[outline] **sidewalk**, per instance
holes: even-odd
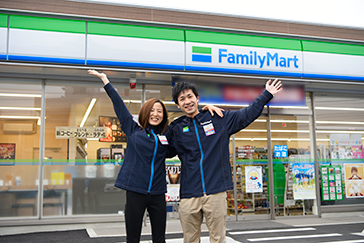
[[[275,220],[238,221],[227,221],[227,231],[232,230],[246,230],[257,229],[280,228],[284,228],[301,227],[323,225],[343,224],[364,223],[364,212],[358,213],[348,213],[325,215],[321,218],[311,217],[288,217],[282,218],[280,217]],[[118,223],[92,223],[77,224],[47,225],[25,226],[9,226],[0,227],[0,235],[11,235],[40,232],[50,232],[76,230],[86,230],[90,238],[107,237],[114,237],[125,236],[125,225],[123,221]],[[182,234],[182,228],[179,220],[174,219],[167,221],[167,225],[166,234]],[[142,235],[151,235],[149,221],[145,227],[143,224]],[[201,230],[207,234],[208,230],[205,224],[202,224]]]

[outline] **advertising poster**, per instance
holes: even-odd
[[[345,180],[346,194],[346,198],[360,198],[364,197],[364,171],[363,167],[364,165],[363,163],[359,163],[357,164],[345,164]]]
[[[314,163],[293,163],[292,166],[293,188],[294,199],[296,200],[303,199],[314,199],[316,198],[315,187],[315,178]]]
[[[0,146],[0,159],[15,159],[15,144],[9,143],[1,143]]]
[[[179,201],[180,179],[181,166],[179,165],[166,165],[166,176],[167,186],[166,201],[168,202],[172,202]]]
[[[363,151],[362,138],[361,140],[362,135],[360,134],[331,134],[330,137],[330,150],[331,158],[334,159],[363,159]]]
[[[322,196],[323,196],[322,200],[325,201],[343,200],[343,187],[342,170],[341,166],[333,166],[325,165],[321,167],[321,180]]]
[[[106,138],[100,138],[99,141],[102,142],[126,142],[127,139],[125,133],[121,130],[120,125],[120,123],[117,117],[112,117],[100,116],[99,119],[99,127],[105,127],[106,129]]]
[[[245,169],[245,177],[246,189],[246,193],[263,192],[262,181],[262,167],[260,166],[246,166]]]

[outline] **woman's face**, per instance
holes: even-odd
[[[149,121],[148,121],[150,125],[155,126],[159,125],[162,122],[163,118],[163,109],[162,105],[158,102],[155,102],[150,112]]]

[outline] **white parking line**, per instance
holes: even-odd
[[[178,238],[176,239],[166,239],[166,243],[183,243],[183,238]],[[229,237],[226,237],[226,243],[241,243],[237,241],[236,241],[233,239]],[[209,243],[210,241],[209,242],[209,237],[201,237],[201,239],[200,243]],[[142,241],[139,243],[152,243],[151,239],[150,241]]]
[[[314,228],[294,228],[290,229],[282,229],[264,230],[247,231],[231,232],[227,232],[232,235],[245,234],[251,234],[264,233],[268,233],[285,232],[289,232],[304,231],[317,230]]]
[[[319,242],[322,243],[363,243],[364,242],[364,238],[363,240],[353,240],[339,241],[324,242]]]
[[[273,237],[260,238],[246,239],[249,241],[254,241],[252,242],[259,241],[264,241],[281,240],[299,239],[306,238],[312,238],[327,237],[342,236],[342,234],[339,234],[335,233],[333,234],[325,234],[309,235],[305,235],[291,236]]]

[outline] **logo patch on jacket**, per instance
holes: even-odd
[[[189,127],[187,126],[183,128],[183,132],[188,132],[189,131]]]

